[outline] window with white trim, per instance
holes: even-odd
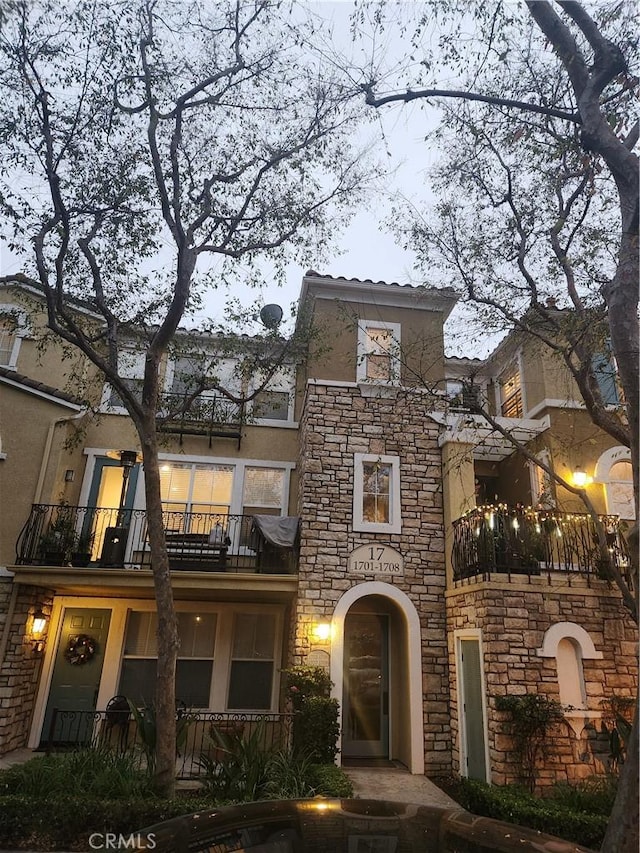
[[[236,613],[234,617],[233,636],[227,707],[230,710],[267,710],[271,708],[275,667],[276,618],[272,613]]]
[[[500,412],[503,417],[512,418],[522,418],[524,411],[521,377],[519,364],[515,363],[503,374],[499,381],[500,401]]]
[[[242,513],[244,517],[241,533],[241,545],[250,547],[252,528],[251,515],[282,515],[284,504],[285,480],[285,471],[281,469],[258,466],[246,466],[244,470],[243,497]]]
[[[215,613],[178,612],[177,617],[180,642],[176,674],[176,700],[192,708],[208,708],[210,704],[217,618]],[[137,611],[131,610],[128,617],[118,693],[125,696],[138,705],[149,705],[154,703],[155,695],[157,659],[157,613],[149,611]]]
[[[295,376],[292,368],[282,367],[271,376],[264,389],[258,392],[251,402],[251,414],[258,421],[293,421],[294,390]],[[264,378],[257,376],[251,382],[250,389],[254,390],[264,382]]]
[[[125,348],[120,350],[118,354],[118,374],[122,381],[133,393],[136,397],[141,398],[144,378],[145,362],[145,353],[138,350]],[[107,382],[103,396],[103,407],[116,410],[126,411],[123,401],[116,391]]]
[[[616,515],[623,520],[630,521],[635,520],[635,506],[633,486],[633,472],[629,449],[623,446],[611,448],[603,453],[598,460],[595,470],[595,480],[603,484],[605,494],[607,514]]]
[[[8,304],[0,304],[0,366],[15,369],[22,339],[26,333],[26,316],[23,312],[17,311],[14,305]]]
[[[532,500],[532,506],[544,509],[550,509],[556,507],[556,501],[553,481],[550,475],[541,467],[533,462],[529,462],[530,469]],[[535,457],[548,467],[551,467],[551,458],[548,450],[544,450],[537,454]]]
[[[400,324],[378,321],[358,320],[357,381],[362,382],[389,384],[398,384],[400,380],[400,360],[401,328]]]
[[[359,453],[354,455],[354,489],[353,530],[366,532],[399,533],[401,528],[400,483],[400,457]]]
[[[211,515],[227,516],[230,510],[234,473],[234,466],[197,463],[165,462],[160,465],[161,498],[163,506],[165,528],[174,532],[198,533],[208,533],[212,522]]]

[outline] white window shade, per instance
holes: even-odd
[[[243,506],[282,508],[285,476],[284,470],[258,467],[246,467],[245,474],[243,496]]]

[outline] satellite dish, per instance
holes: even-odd
[[[277,327],[281,321],[283,316],[283,310],[278,304],[267,304],[260,310],[260,318],[264,326],[269,329],[273,329]]]

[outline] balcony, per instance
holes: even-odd
[[[542,574],[564,573],[570,584],[573,577],[610,580],[600,558],[597,535],[593,520],[588,514],[564,513],[549,510],[539,511],[519,507],[511,508],[501,504],[478,507],[454,522],[453,565],[453,580],[458,581],[494,574],[538,576]],[[616,565],[630,586],[631,582],[627,544],[620,531],[617,516],[599,516],[605,527],[608,547]]]
[[[146,514],[145,510],[37,504],[32,506],[30,515],[19,536],[16,548],[16,565],[144,569],[151,569],[151,563]],[[176,571],[293,574],[297,572],[297,519],[265,516],[165,511],[163,515],[170,569]],[[270,529],[274,524],[281,527],[276,538]]]
[[[242,428],[245,421],[244,405],[235,403],[224,396],[204,393],[194,397],[186,393],[166,393],[162,395],[161,410],[158,415],[158,427],[161,431],[180,435],[180,442],[184,435],[202,435],[208,437],[210,447],[213,437],[232,438],[237,440],[239,449],[242,435]]]

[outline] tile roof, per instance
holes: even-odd
[[[15,383],[44,394],[58,398],[61,402],[70,403],[76,406],[82,406],[83,404],[79,398],[26,376],[8,368],[0,366],[0,380],[7,379]]]

